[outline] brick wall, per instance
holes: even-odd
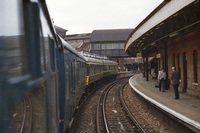
[[[173,62],[173,55],[175,55],[175,66],[178,71],[178,54],[180,54],[179,59],[181,75],[181,82],[179,87],[179,91],[182,92],[184,92],[184,80],[183,59],[183,55],[184,51],[186,53],[187,67],[187,87],[186,92],[191,95],[200,97],[200,31],[196,32],[194,32],[170,41],[169,41],[167,46],[168,54],[168,74],[169,78],[172,71],[171,69],[174,63]],[[197,75],[198,79],[198,83],[196,83],[194,82],[193,55],[193,51],[196,50],[197,50],[198,56]],[[162,56],[164,56],[164,45],[160,46],[162,47],[159,47],[158,53],[161,53],[160,64],[160,68],[163,67],[162,64],[163,60]],[[170,88],[172,89],[172,87],[170,84]]]

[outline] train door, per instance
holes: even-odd
[[[41,19],[41,31],[42,43],[44,58],[43,56],[44,61],[43,61],[46,67],[44,73],[44,74],[47,78],[46,86],[47,88],[47,110],[47,130],[48,128],[47,132],[56,132],[60,129],[58,129],[59,121],[58,104],[58,73],[55,72],[57,71],[55,65],[56,61],[55,57],[55,42],[51,33],[50,29],[46,28],[49,25],[47,25],[45,13],[41,10],[40,21]],[[36,128],[33,130],[37,130]],[[37,54],[35,53],[34,53],[35,55]]]
[[[59,103],[57,109],[59,109],[59,131],[62,132],[63,132],[64,127],[65,113],[65,108],[66,104],[65,106],[66,96],[68,96],[64,94],[66,94],[66,88],[65,90],[66,85],[66,81],[65,83],[66,78],[66,74],[63,72],[67,71],[65,69],[65,62],[68,63],[64,58],[64,54],[63,50],[62,50],[58,48],[56,49],[57,61],[56,59],[57,63],[57,64],[59,76],[58,80],[59,84],[59,91],[58,89],[59,95]]]
[[[52,73],[56,73],[57,69],[57,68],[61,69],[61,72],[64,68],[64,61],[63,57],[64,57],[62,52],[58,54],[56,54],[56,50],[57,50],[56,44],[53,38],[49,36],[48,35],[49,43],[49,51],[50,57],[49,55],[50,63],[50,69],[52,74],[51,79],[51,86],[53,87],[52,91],[52,95],[51,93],[50,97],[54,97],[54,100],[53,98],[50,99],[53,99],[52,102],[52,103],[54,107],[52,108],[56,108],[51,112],[56,114],[55,117],[56,121],[59,122],[60,116],[59,117],[60,112],[58,111],[62,111],[58,108],[60,107],[59,104],[60,104],[59,101],[59,91],[61,88],[59,87],[63,87],[64,81],[62,80],[58,80],[58,79],[64,79],[64,75],[61,75],[57,73],[58,74],[54,74]],[[57,65],[56,58],[59,55],[61,58],[60,63],[61,65],[57,67],[58,63]],[[54,125],[57,127],[55,129],[57,130],[58,125]],[[61,78],[59,77],[61,76]]]
[[[187,90],[187,84],[188,86],[187,77],[187,55],[185,51],[183,54],[183,92],[185,92],[186,94]]]

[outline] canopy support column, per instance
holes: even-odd
[[[168,52],[167,48],[168,50],[167,43],[165,43],[164,46],[164,58],[165,66],[164,67],[166,72],[166,76],[165,89],[168,89],[169,85],[168,87],[169,80],[168,82]]]
[[[145,66],[146,70],[146,81],[149,81],[148,76],[149,78],[148,71],[148,66],[149,68],[148,61],[148,54],[146,49],[146,55],[145,53],[146,57],[146,65],[145,63],[146,67]]]

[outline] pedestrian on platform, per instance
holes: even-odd
[[[179,94],[178,90],[179,84],[179,72],[176,71],[174,66],[173,68],[172,66],[171,80],[174,90],[175,94],[175,99],[179,99]]]
[[[163,67],[161,71],[159,71],[158,78],[159,83],[160,81],[159,87],[159,91],[161,91],[161,86],[163,86],[163,92],[165,92],[165,83],[166,77],[166,73],[164,69]]]

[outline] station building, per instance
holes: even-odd
[[[120,68],[123,68],[124,64],[126,64],[132,62],[133,64],[133,59],[129,58],[128,59],[129,55],[125,52],[124,48],[125,42],[127,39],[129,35],[133,30],[134,29],[107,29],[103,30],[94,30],[91,35],[91,41],[90,39],[91,47],[90,52],[101,55],[104,55],[117,62],[118,62]]]
[[[94,54],[105,56],[119,63],[119,67],[122,68],[125,66],[128,70],[132,70],[132,64],[136,61],[137,63],[141,63],[141,60],[136,60],[132,58],[125,52],[124,48],[125,42],[127,39],[129,35],[133,30],[134,29],[106,29],[102,30],[95,30],[91,33],[79,34],[68,35],[65,37],[65,41],[66,41],[74,48],[79,52],[83,51],[87,51]]]
[[[142,57],[145,63],[145,70],[144,74],[148,82],[149,78],[149,69],[151,68],[151,64],[150,57],[155,59],[157,70],[164,68],[167,74],[166,87],[173,89],[172,85],[170,83],[170,75],[172,71],[171,68],[175,66],[180,75],[180,80],[179,91],[194,96],[200,97],[200,0],[164,0],[161,4],[142,21],[135,29],[130,35],[125,45],[125,49],[128,54],[133,57],[136,57],[138,53],[142,54]]]

